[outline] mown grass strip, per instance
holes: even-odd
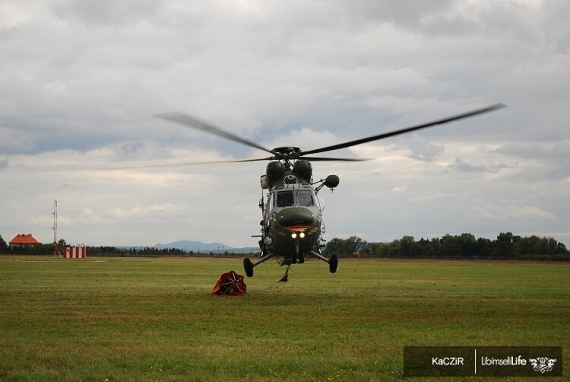
[[[543,263],[343,260],[337,274],[331,275],[323,264],[312,261],[294,267],[287,284],[276,284],[284,270],[273,263],[257,268],[255,278],[247,279],[248,293],[245,297],[221,297],[210,294],[215,282],[222,272],[241,269],[241,261],[229,259],[134,259],[130,258],[71,260],[47,258],[1,257],[0,265],[0,381],[148,381],[275,380],[340,381],[399,380],[402,376],[403,345],[544,345],[569,347],[570,341],[570,269],[567,265]]]

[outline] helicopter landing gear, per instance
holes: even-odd
[[[248,278],[249,277],[253,277],[254,270],[254,266],[250,259],[249,258],[245,258],[243,261],[243,264],[245,272]]]
[[[338,266],[338,256],[335,254],[333,254],[329,260],[329,267],[330,273],[336,273]]]
[[[332,255],[330,259],[328,259],[324,256],[314,251],[311,251],[310,254],[311,255],[329,264],[329,271],[332,273],[336,273],[336,272],[338,268],[338,256],[335,254]]]
[[[275,253],[267,253],[267,251],[265,251],[266,255],[265,255],[254,263],[248,258],[243,259],[243,264],[245,272],[248,278],[249,277],[253,277],[254,269],[254,267],[266,261],[275,256]],[[262,254],[264,253],[263,251]]]

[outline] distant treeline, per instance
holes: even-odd
[[[416,240],[411,236],[406,236],[388,243],[367,242],[355,236],[345,239],[335,238],[329,241],[324,249],[326,255],[336,254],[341,257],[384,258],[467,259],[526,260],[570,261],[570,252],[563,243],[557,242],[554,238],[533,236],[525,237],[517,236],[509,232],[499,234],[495,240],[483,238],[476,238],[471,234],[466,233],[459,235],[446,235],[441,238],[424,239]],[[153,247],[143,247],[121,248],[110,246],[87,246],[87,256],[144,257],[175,256],[200,257],[208,256],[213,257],[243,257],[255,255],[251,253],[234,253],[226,251],[196,252],[192,251],[186,252],[179,249],[160,249]],[[41,244],[33,247],[21,248],[9,248],[0,235],[0,254],[45,255],[54,255],[54,244]],[[67,243],[62,238],[58,243],[59,250],[63,251]]]
[[[389,258],[415,258],[474,259],[570,261],[570,254],[565,245],[552,238],[535,236],[523,237],[508,232],[499,234],[495,240],[483,238],[475,238],[472,234],[466,233],[459,235],[446,235],[441,238],[424,239],[416,240],[411,236],[406,236],[388,243],[379,243],[367,242],[355,236],[345,239],[336,238],[329,241],[326,246],[324,252],[328,255],[336,254],[340,257]]]
[[[109,246],[86,246],[87,250],[87,257],[91,256],[138,257],[180,256],[197,257],[202,257],[206,256],[215,257],[240,257],[251,256],[251,253],[243,254],[224,251],[204,251],[202,252],[188,251],[172,248],[159,249],[155,247],[133,247],[129,248]],[[0,234],[0,254],[27,255],[54,255],[54,244],[41,244],[30,247],[23,247],[13,248],[9,247]],[[69,244],[63,239],[59,239],[57,246],[59,250],[63,255],[64,248]]]
[[[87,256],[112,256],[127,257],[131,256],[136,257],[180,256],[195,257],[202,257],[206,256],[213,257],[243,257],[247,255],[250,257],[251,253],[246,254],[236,253],[225,251],[184,251],[180,249],[170,248],[159,249],[154,247],[143,247],[121,248],[108,246],[94,247],[87,246]]]

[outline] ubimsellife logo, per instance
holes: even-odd
[[[475,376],[514,377],[518,376],[557,377],[562,376],[562,347],[503,347],[491,346],[481,347],[459,346],[405,346],[404,351],[404,376],[409,377],[454,376]]]
[[[537,357],[537,358],[529,360],[532,365],[534,370],[543,373],[552,371],[557,360],[558,359],[553,359],[546,357]]]

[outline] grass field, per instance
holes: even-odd
[[[341,260],[338,273],[331,275],[326,264],[312,260],[292,268],[288,283],[276,284],[284,270],[274,263],[258,266],[254,279],[246,279],[248,291],[245,297],[223,297],[210,294],[220,273],[233,270],[243,275],[240,259],[124,258],[90,258],[79,260],[67,260],[50,257],[0,257],[0,381],[268,381],[272,380],[343,381],[400,381],[403,373],[403,345],[526,346],[563,346],[566,360],[570,344],[570,264],[559,263],[362,260]],[[438,378],[439,381],[464,380],[485,381],[485,378]],[[563,375],[570,376],[567,360]]]

